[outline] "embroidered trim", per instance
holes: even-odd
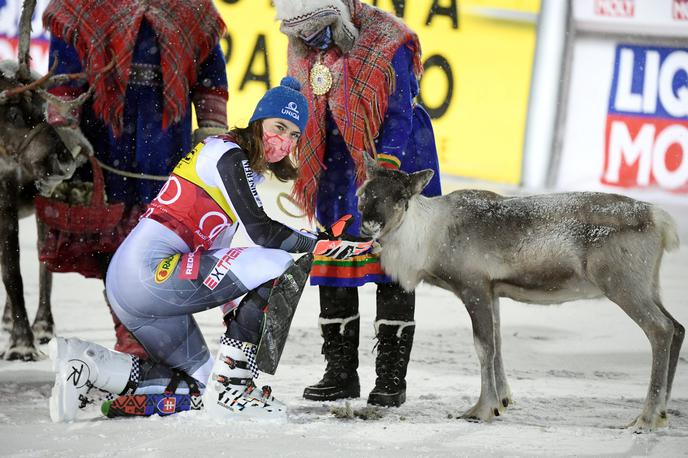
[[[379,165],[386,168],[390,168],[399,169],[401,164],[400,159],[395,156],[387,154],[378,153],[377,157],[377,161]]]

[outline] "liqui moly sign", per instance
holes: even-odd
[[[611,88],[606,122],[604,171],[601,180],[603,184],[628,188],[656,187],[676,193],[688,193],[688,48],[676,48],[619,44],[616,48],[613,78]]]

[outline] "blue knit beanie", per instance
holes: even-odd
[[[289,76],[282,78],[279,86],[273,88],[267,91],[257,105],[249,123],[258,120],[269,118],[279,118],[291,121],[297,125],[302,132],[304,131],[307,123],[309,110],[307,101],[304,95],[300,92],[301,86],[297,80]]]

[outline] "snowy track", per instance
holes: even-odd
[[[381,409],[381,420],[344,420],[333,417],[329,408],[343,403],[313,403],[300,398],[304,386],[319,380],[324,368],[317,325],[318,305],[316,288],[306,287],[277,375],[260,377],[256,383],[272,385],[275,395],[290,407],[289,423],[281,426],[250,423],[217,424],[205,419],[200,412],[164,418],[107,420],[93,410],[74,424],[51,424],[47,404],[53,377],[48,359],[37,363],[0,362],[0,456],[168,456],[172,454],[199,456],[459,456],[567,456],[574,455],[617,456],[685,456],[688,452],[688,342],[683,345],[669,408],[669,427],[653,434],[635,435],[622,427],[640,412],[649,381],[650,349],[643,332],[615,305],[606,300],[578,302],[547,307],[525,305],[502,300],[503,353],[515,403],[492,424],[472,424],[455,418],[477,401],[480,385],[478,363],[474,350],[468,317],[463,306],[450,293],[423,285],[418,291],[416,311],[417,328],[408,377],[407,403],[398,409]],[[111,347],[115,341],[110,318],[102,299],[102,283],[70,274],[55,275],[53,299],[57,331],[60,335],[81,337]],[[679,251],[665,256],[661,278],[664,305],[683,325],[688,324],[688,239]],[[374,288],[368,286],[361,291],[361,317],[360,374],[363,398],[351,402],[353,409],[365,408],[365,399],[374,382],[373,346]],[[21,220],[22,268],[30,317],[37,305],[37,265],[35,253],[35,227],[32,219]],[[222,329],[219,311],[213,310],[197,315],[213,354]],[[265,202],[273,202],[277,187],[271,184],[259,188]],[[6,347],[7,332],[0,333],[0,346]],[[277,215],[273,205],[267,212]]]

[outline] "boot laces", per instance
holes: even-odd
[[[376,387],[381,387],[398,386],[401,382],[401,367],[405,365],[406,350],[405,343],[403,338],[399,338],[394,334],[387,334],[379,333],[377,337],[377,342],[372,351],[377,350],[376,367],[377,376],[376,383]]]
[[[355,370],[355,362],[358,350],[354,343],[342,336],[338,336],[338,338],[329,339],[325,341],[322,348],[322,352],[325,356],[327,361],[327,366],[324,378],[329,379],[339,379],[342,373],[353,373]]]

